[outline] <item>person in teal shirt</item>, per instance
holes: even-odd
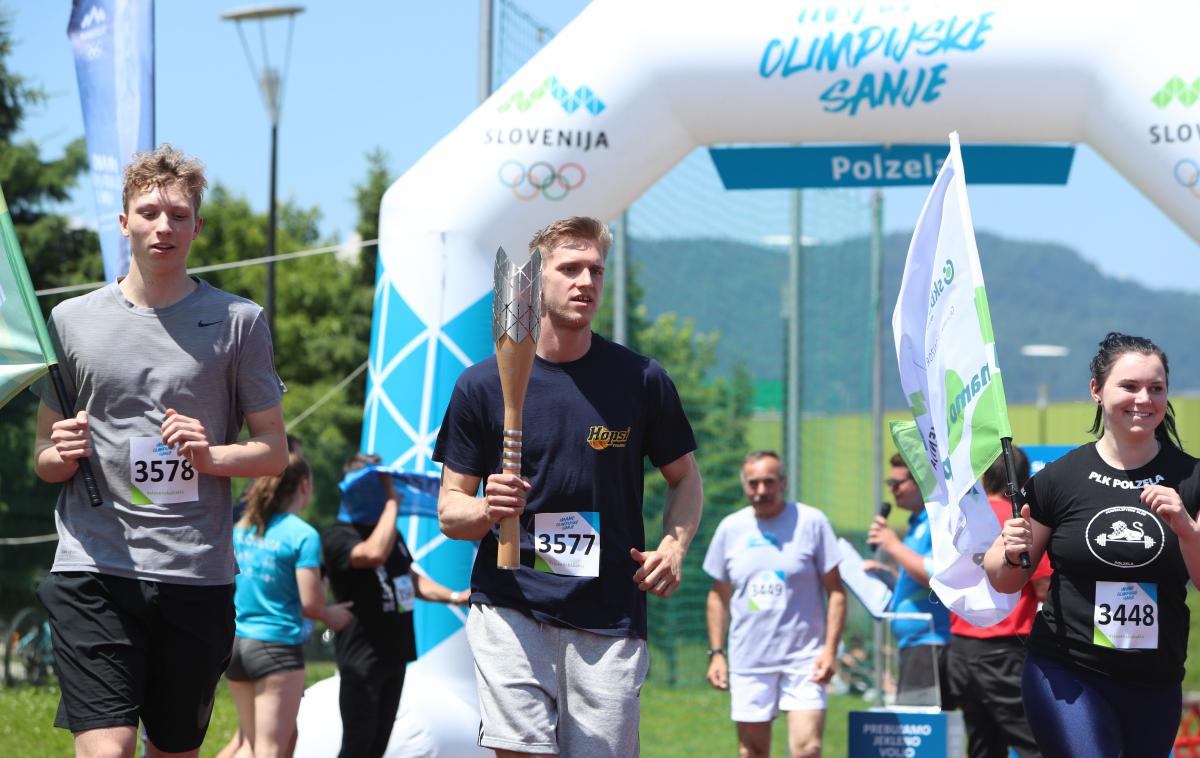
[[[899,566],[891,607],[892,612],[931,614],[933,623],[917,619],[894,619],[892,628],[899,654],[899,670],[897,686],[897,704],[938,705],[934,691],[935,681],[940,684],[942,708],[950,710],[950,690],[947,683],[945,655],[950,638],[949,611],[930,590],[929,579],[932,569],[932,541],[928,517],[920,490],[902,457],[897,452],[889,461],[891,467],[887,483],[898,507],[911,513],[908,532],[903,539],[888,527],[885,517],[877,516],[868,533],[868,543],[876,547],[879,555],[888,557]]]
[[[307,506],[312,494],[311,468],[297,449],[289,454],[289,464],[280,476],[257,478],[249,489],[245,512],[234,528],[234,549],[240,571],[235,582],[236,634],[232,657],[226,674],[239,718],[239,730],[221,756],[289,754],[296,736],[296,717],[305,682],[303,644],[308,633],[303,618],[318,619],[336,631],[351,622],[350,602],[327,606],[320,574],[320,540],[317,531],[297,515]]]

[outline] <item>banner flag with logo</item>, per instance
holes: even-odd
[[[153,0],[74,0],[67,32],[74,52],[89,157],[88,161],[96,204],[98,227],[106,280],[111,281],[129,271],[129,241],[121,235],[117,215],[122,212],[123,173],[134,153],[152,149],[154,137],[154,75]]]
[[[930,584],[944,604],[974,625],[989,626],[1007,617],[1020,595],[994,592],[982,568],[982,557],[999,533],[999,525],[977,481],[1001,453],[1001,439],[1012,436],[967,195],[958,134],[950,134],[950,150],[922,210],[909,249],[892,323],[902,387],[915,421],[911,431],[899,430],[904,442],[896,441],[921,488],[929,514],[934,556]]]
[[[3,249],[0,259],[0,406],[5,405],[20,392],[48,371],[50,364],[58,362],[48,334],[16,235],[12,219],[0,189],[0,245]]]

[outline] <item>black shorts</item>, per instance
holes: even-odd
[[[299,644],[291,645],[274,643],[237,636],[234,642],[232,658],[225,672],[226,678],[231,681],[253,681],[273,674],[296,670],[303,670],[305,666],[303,646]]]
[[[211,714],[215,690],[229,659],[234,635],[233,585],[199,586],[153,582],[85,572],[50,573],[38,588],[38,597],[49,612],[56,667],[60,682],[61,697],[55,725],[77,733],[89,729],[144,724],[150,741],[163,752],[185,752],[201,746]]]

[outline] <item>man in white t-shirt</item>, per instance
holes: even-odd
[[[837,566],[839,559],[834,532],[825,514],[810,506],[785,500],[786,481],[779,456],[770,450],[748,454],[743,464],[742,481],[750,506],[727,516],[718,525],[702,567],[715,580],[707,598],[707,622],[710,641],[708,679],[715,689],[731,691],[731,716],[737,724],[740,757],[770,755],[771,723],[780,710],[788,712],[789,754],[794,758],[820,755],[826,703],[825,686],[834,674],[836,654],[845,621],[846,600]],[[729,628],[729,656],[725,654],[724,639]]]

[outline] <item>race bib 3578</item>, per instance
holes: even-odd
[[[133,505],[160,505],[198,501],[199,477],[189,461],[176,453],[174,449],[164,444],[159,436],[146,437],[134,437],[129,439],[131,500]]]

